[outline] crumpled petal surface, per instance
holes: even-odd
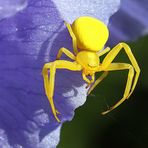
[[[9,17],[24,9],[27,5],[27,0],[0,0],[0,19],[2,19],[8,17]]]
[[[134,40],[138,38],[140,36],[148,34],[148,0],[121,0],[121,5],[119,10],[111,17],[110,22],[109,28],[110,30],[111,38],[109,39],[109,43],[112,45],[119,43],[117,42],[125,41]]]
[[[21,1],[12,0],[14,1],[0,1],[2,9],[0,16],[0,92],[0,147],[11,148],[18,148],[22,147],[27,148],[55,148],[59,141],[60,130],[63,122],[73,119],[74,110],[85,102],[87,94],[84,82],[81,77],[81,72],[73,72],[65,70],[57,70],[56,78],[54,99],[56,108],[61,112],[60,118],[62,122],[61,124],[57,123],[50,109],[50,105],[44,92],[42,75],[41,73],[44,63],[55,60],[55,57],[60,47],[65,47],[71,49],[71,40],[68,32],[64,25],[63,20],[71,22],[77,17],[84,15],[90,15],[102,19],[106,24],[109,18],[117,9],[119,5],[119,0],[112,0],[108,1],[104,0],[86,0],[88,1],[80,0],[57,0],[53,1],[49,0],[29,0],[27,7],[17,13],[17,11],[13,11],[7,9],[7,2],[11,2],[11,6],[16,6],[16,10],[18,10]]]

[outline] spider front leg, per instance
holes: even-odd
[[[107,111],[102,113],[105,114],[109,112],[118,106],[131,95],[134,90],[138,80],[140,72],[140,69],[138,65],[134,56],[133,55],[131,50],[127,44],[123,43],[120,43],[114,47],[107,55],[103,61],[102,64],[102,70],[109,70],[109,65],[110,67],[111,63],[120,51],[123,48],[125,51],[132,64],[129,69],[129,73],[127,83],[123,97],[117,104],[112,107]],[[112,70],[114,69],[114,70],[118,70],[122,69],[122,66],[118,65],[117,66],[116,64],[115,69],[113,68]],[[136,73],[134,79],[134,81],[133,79],[134,69]],[[132,76],[132,80],[131,78]],[[133,81],[133,83],[131,82]],[[123,67],[124,69],[124,66]]]
[[[52,111],[54,115],[54,116],[58,122],[60,122],[59,117],[58,119],[57,114],[59,114],[59,111],[56,110],[55,107],[53,99],[54,88],[54,84],[55,78],[56,68],[54,63],[46,63],[43,68],[42,72],[44,80],[44,84],[45,92],[51,106]],[[48,69],[50,69],[50,80],[48,74],[48,73]]]
[[[128,93],[128,97],[131,95],[135,88],[139,77],[140,71],[140,69],[136,60],[129,46],[125,43],[120,43],[114,47],[107,55],[103,61],[102,64],[102,68],[105,69],[107,68],[117,55],[121,50],[123,48],[125,51],[128,57],[131,62],[136,73],[135,76],[131,90],[129,94]]]
[[[44,83],[45,92],[51,106],[52,111],[55,118],[58,122],[60,122],[59,117],[58,119],[57,114],[58,114],[60,113],[56,110],[53,99],[54,90],[55,76],[57,67],[59,69],[67,69],[75,71],[80,71],[82,69],[80,65],[74,62],[70,62],[65,60],[59,60],[54,62],[48,63],[46,63],[43,68],[42,75],[43,73]],[[48,74],[48,70],[50,70],[50,78],[49,80]]]
[[[123,97],[122,99],[108,110],[102,113],[103,114],[105,114],[111,111],[117,107],[127,99],[131,88],[134,75],[134,69],[132,65],[125,63],[111,63],[106,70],[109,71],[124,70],[129,70],[128,75],[127,81]]]

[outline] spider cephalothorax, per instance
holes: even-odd
[[[101,114],[105,114],[109,112],[118,106],[130,96],[134,90],[137,83],[140,72],[140,69],[132,52],[128,45],[125,43],[120,43],[113,48],[111,51],[109,47],[102,50],[109,36],[109,32],[107,26],[101,21],[95,18],[84,16],[86,17],[81,17],[75,20],[72,25],[65,23],[72,38],[74,53],[72,53],[67,49],[63,47],[59,50],[56,61],[45,64],[43,68],[44,85],[46,94],[51,106],[52,111],[57,121],[60,122],[60,121],[57,115],[59,114],[58,110],[55,107],[53,100],[54,89],[54,85],[56,69],[68,69],[74,71],[82,71],[82,76],[84,80],[88,83],[88,86],[93,83],[89,90],[88,94],[108,75],[108,71],[123,70],[129,70],[128,77],[123,97],[120,101],[108,110]],[[115,58],[123,48],[131,62],[131,64],[125,63],[113,63],[114,58]],[[72,62],[65,60],[59,60],[63,52],[74,61]],[[103,71],[104,72],[95,82],[95,73]],[[99,57],[107,53],[108,53],[103,60],[101,64],[99,58]],[[50,78],[48,72],[48,68],[50,71]],[[86,76],[91,76],[91,79],[90,79]]]
[[[84,77],[89,75],[90,76],[94,77],[95,71],[96,73],[99,67],[100,62],[99,61],[99,56],[94,52],[86,51],[83,51],[79,52],[76,56],[76,62],[81,65],[83,70],[82,71],[82,75],[84,80],[88,83],[93,83],[94,80],[94,78],[92,78],[93,81],[88,81],[90,80],[86,77],[85,79]]]

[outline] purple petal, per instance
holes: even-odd
[[[2,19],[0,23],[0,95],[0,145],[15,148],[23,147],[28,148],[47,148],[45,147],[54,148],[58,144],[61,126],[62,124],[57,123],[51,111],[50,106],[44,91],[42,74],[41,73],[43,65],[47,62],[55,60],[55,57],[60,47],[65,47],[71,49],[71,39],[63,21],[64,20],[71,22],[77,17],[84,15],[90,15],[101,19],[107,23],[110,15],[116,11],[119,4],[119,0],[111,0],[108,2],[104,0],[97,0],[77,1],[73,0],[69,1],[59,1],[57,0],[53,2],[50,0],[30,0],[27,7],[23,10],[8,18]],[[58,69],[56,76],[54,99],[56,107],[61,113],[60,118],[62,122],[71,120],[74,114],[74,110],[85,102],[87,96],[84,82],[81,77],[81,72],[73,72],[65,70],[59,71]],[[68,7],[64,7],[68,3],[72,4]],[[83,4],[82,8],[79,4]],[[8,16],[1,15],[3,16],[3,18]],[[107,7],[110,7],[109,11]]]
[[[0,20],[4,18],[9,17],[24,9],[27,5],[27,0],[0,0]]]
[[[70,23],[72,23],[77,17],[82,16],[88,15],[91,16],[98,18],[103,21],[103,22],[107,24],[109,20],[109,18],[112,14],[116,12],[119,5],[120,0],[107,0],[109,1],[103,0],[85,0],[87,1],[81,0],[69,0],[68,3],[68,7],[66,7],[65,8],[66,0],[55,0],[54,2],[56,5],[58,9],[61,13],[62,18]]]
[[[138,38],[140,36],[144,35],[148,33],[148,1],[146,0],[122,0],[121,3],[121,7],[117,12],[117,13],[112,16],[110,20],[110,25],[109,27],[111,36],[110,41],[111,44],[115,44],[121,41],[125,41],[134,40]]]

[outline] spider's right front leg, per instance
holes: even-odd
[[[57,114],[58,114],[60,113],[56,110],[53,99],[54,90],[55,76],[57,67],[59,69],[66,69],[74,71],[78,71],[82,70],[82,69],[81,65],[80,65],[75,62],[71,62],[64,60],[58,60],[50,63],[47,63],[44,65],[42,73],[43,73],[44,82],[45,92],[49,101],[49,102],[51,106],[52,111],[54,115],[54,116],[58,122],[60,122],[59,117],[58,119]],[[48,77],[48,69],[50,69],[50,80]]]
[[[54,116],[58,122],[60,122],[59,117],[58,119],[57,114],[59,114],[59,113],[55,108],[55,107],[53,99],[54,87],[55,77],[56,69],[54,61],[53,63],[46,63],[43,68],[42,72],[44,80],[44,84],[45,92],[51,106],[52,111],[54,115]],[[50,80],[48,77],[48,69],[50,69]]]

